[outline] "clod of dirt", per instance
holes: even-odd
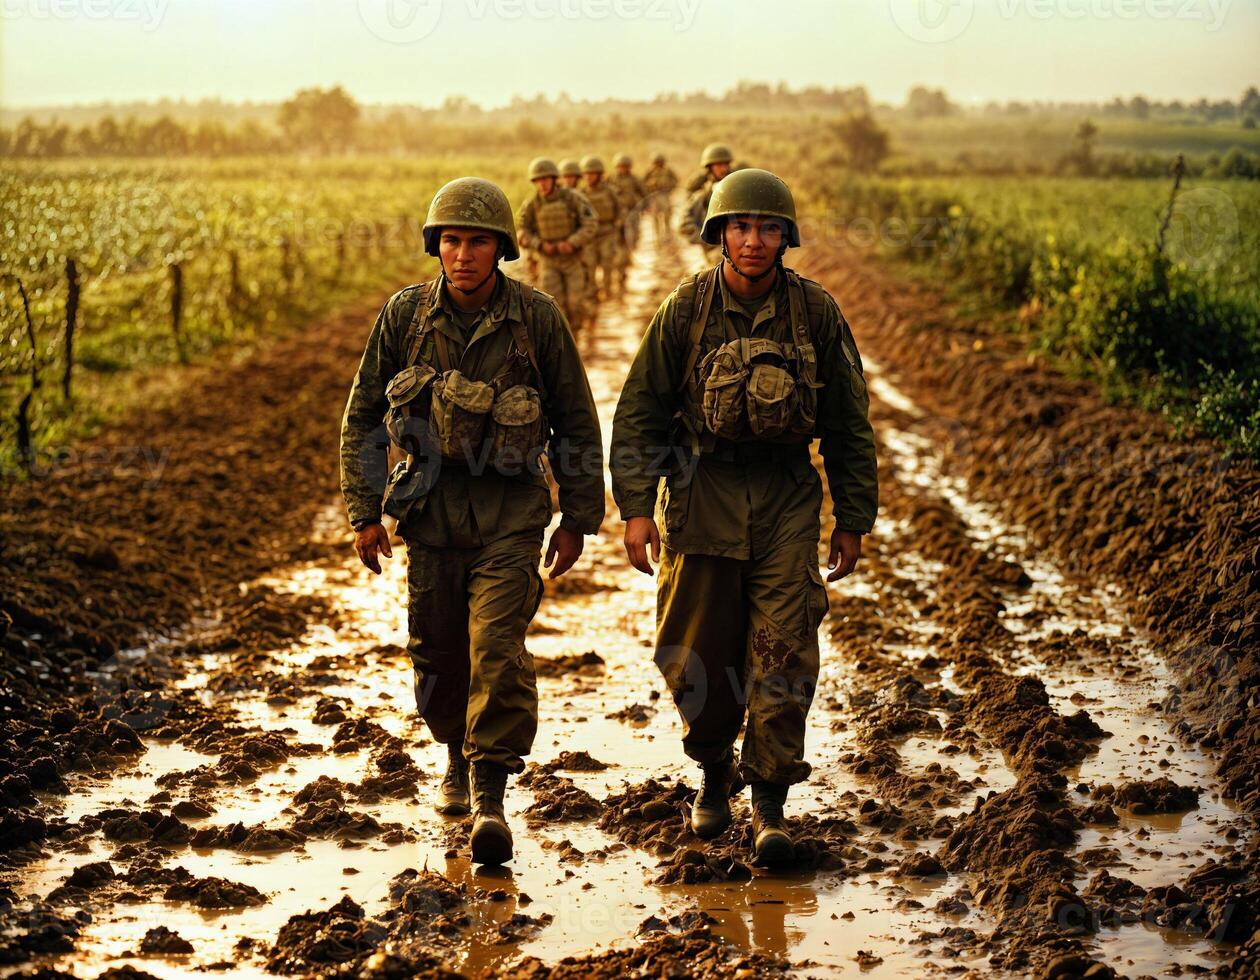
[[[577,655],[562,655],[555,657],[533,657],[536,676],[552,678],[565,676],[572,674],[592,675],[602,673],[607,662],[593,650]]]
[[[622,721],[632,725],[644,725],[653,717],[656,708],[636,703],[605,715],[608,719]]]
[[[527,808],[524,815],[528,823],[535,826],[551,823],[560,823],[594,819],[600,815],[602,808],[597,800],[566,777],[560,776],[532,763],[520,777],[519,784],[530,789],[535,794],[536,802]]]
[[[123,843],[130,842],[145,842],[178,845],[188,843],[193,835],[192,829],[175,817],[163,814],[155,810],[136,812],[119,809],[110,809],[97,814],[104,837],[109,840]]]
[[[190,954],[194,952],[194,947],[176,932],[164,926],[158,926],[148,930],[142,940],[140,946],[140,953],[146,955],[177,955]]]
[[[1129,781],[1117,788],[1110,784],[1104,784],[1094,789],[1091,795],[1101,801],[1124,808],[1137,815],[1145,815],[1159,813],[1181,813],[1197,808],[1200,791],[1196,788],[1178,785],[1166,777],[1160,777],[1149,781]]]
[[[557,758],[545,764],[538,766],[540,770],[547,772],[569,771],[590,772],[607,770],[610,765],[592,757],[586,750],[572,751],[566,750],[561,752]]]
[[[169,901],[186,901],[199,908],[206,909],[221,909],[254,907],[266,904],[267,900],[265,895],[250,885],[213,876],[204,878],[195,877],[181,866],[174,871],[176,879],[164,892],[163,898]]]
[[[262,825],[247,826],[239,822],[228,825],[204,828],[195,832],[188,842],[193,849],[225,848],[242,852],[261,852],[285,850],[303,845],[305,837],[299,833],[285,828],[268,828]]]

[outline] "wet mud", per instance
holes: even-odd
[[[517,855],[507,868],[475,868],[468,861],[469,818],[440,818],[431,807],[446,755],[416,720],[405,634],[403,561],[375,579],[354,562],[335,493],[336,418],[370,315],[321,325],[321,344],[282,345],[256,368],[302,381],[305,414],[252,381],[248,364],[208,378],[192,415],[167,418],[170,444],[200,449],[136,502],[155,544],[146,559],[126,543],[130,508],[105,503],[135,488],[127,472],[99,477],[74,513],[80,539],[42,573],[33,551],[18,549],[23,578],[7,579],[0,818],[0,974],[53,977],[231,976],[448,977],[1090,976],[1255,975],[1257,883],[1255,744],[1250,578],[1256,560],[1239,535],[1254,523],[1251,473],[1183,466],[1190,450],[1053,374],[863,256],[814,253],[801,264],[836,293],[866,355],[881,465],[881,518],[857,573],[831,592],[807,751],[815,772],[787,800],[796,861],[773,872],[753,864],[747,790],[733,800],[733,826],[712,842],[691,834],[687,814],[700,772],[681,755],[678,717],[652,660],[654,580],[628,569],[612,514],[571,575],[549,585],[529,638],[542,700],[539,733],[528,767],[508,788]],[[624,299],[606,307],[594,335],[580,338],[607,430],[623,370],[653,309],[694,256],[656,245],[647,233]],[[1125,439],[1146,454],[1136,469],[1103,463],[1087,476],[1044,461],[1052,444],[1087,452]],[[269,444],[233,422],[236,410],[277,421],[297,469],[276,466]],[[7,489],[0,539],[11,549],[31,506]],[[1144,468],[1153,458],[1181,468],[1175,481]],[[212,428],[206,404],[237,405]],[[224,497],[267,501],[225,509]],[[79,484],[54,488],[69,505]],[[304,350],[291,370],[281,353]]]

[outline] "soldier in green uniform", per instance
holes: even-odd
[[[612,298],[618,281],[617,276],[618,251],[620,246],[620,229],[624,214],[618,195],[604,178],[605,166],[600,158],[594,155],[583,158],[581,165],[586,185],[583,191],[598,218],[598,230],[594,241],[591,246],[596,255],[596,266],[600,274],[600,299]]]
[[[682,238],[689,243],[702,246],[706,264],[717,261],[719,251],[718,247],[703,240],[702,231],[713,190],[732,170],[733,153],[723,144],[715,143],[705,147],[701,155],[701,165],[707,176],[706,182],[691,193],[685,205],[680,219],[679,232]]]
[[[601,437],[596,410],[572,334],[552,297],[501,273],[497,262],[519,258],[510,203],[497,185],[477,178],[462,178],[447,184],[434,196],[423,231],[426,253],[439,257],[443,273],[435,280],[404,288],[388,300],[372,328],[345,410],[341,433],[341,483],[361,562],[379,575],[381,555],[391,557],[390,538],[381,522],[383,512],[395,517],[408,552],[408,628],[418,710],[436,741],[446,744],[450,761],[437,798],[440,813],[468,813],[471,765],[472,857],[479,863],[502,863],[512,856],[512,838],[502,809],[507,777],[522,770],[537,729],[537,693],[533,662],[523,642],[544,590],[538,569],[544,532],[552,517],[549,486],[539,462],[545,448],[559,491],[561,521],[548,542],[546,561],[552,578],[565,574],[583,551],[583,535],[597,533],[604,510]],[[407,457],[385,478],[391,444]]]
[[[559,169],[553,160],[539,157],[530,163],[528,174],[537,192],[520,206],[517,218],[520,229],[520,246],[537,251],[540,267],[539,284],[542,289],[552,294],[571,325],[576,329],[582,324],[586,291],[586,270],[579,252],[595,238],[598,219],[588,203],[579,193],[558,185]]]
[[[646,173],[643,180],[643,185],[649,196],[649,206],[652,213],[658,244],[668,239],[672,222],[672,194],[679,182],[678,176],[667,164],[666,156],[662,153],[657,153],[653,159],[653,165]]]
[[[646,202],[647,192],[641,180],[632,173],[633,161],[629,155],[622,153],[614,158],[615,173],[608,181],[617,195],[624,215],[621,222],[621,247],[619,251],[617,267],[619,290],[623,290],[628,269],[639,240],[641,215]]]
[[[580,254],[585,271],[585,286],[581,316],[581,326],[583,330],[592,329],[598,312],[597,259],[597,249],[594,243],[589,243],[581,249]],[[559,167],[560,179],[562,186],[585,196],[580,185],[582,176],[582,170],[579,160],[567,159],[560,162]]]
[[[702,782],[690,812],[694,833],[710,839],[730,823],[729,796],[744,780],[752,785],[754,857],[759,864],[778,865],[792,858],[793,846],[782,821],[788,787],[807,778],[811,768],[804,758],[805,723],[820,665],[817,631],[829,604],[818,564],[822,483],[811,461],[811,440],[818,435],[835,514],[827,581],[836,581],[853,571],[877,508],[876,460],[862,365],[850,327],[825,289],[782,266],[783,253],[800,242],[793,195],[780,179],[764,170],[746,169],[727,177],[715,188],[702,229],[703,240],[723,251],[720,265],[683,280],[654,314],[628,375],[615,414],[611,454],[613,493],[625,523],[625,548],[631,564],[649,574],[659,559],[656,659],[683,719],[683,751],[702,766]],[[746,727],[738,766],[731,748],[744,720]],[[658,507],[658,478],[666,482]]]

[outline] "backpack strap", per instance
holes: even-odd
[[[530,283],[519,282],[523,313],[522,320],[509,320],[515,346],[527,356],[535,372],[540,397],[545,400],[547,396],[540,366],[537,357],[536,349],[531,338],[534,326],[533,303],[536,291]]]
[[[807,304],[806,300],[805,289],[800,277],[793,270],[784,268],[788,287],[789,305],[789,316],[795,345],[799,348],[811,344],[812,339],[808,326]]]
[[[718,289],[717,276],[721,270],[719,265],[702,277],[696,277],[697,291],[692,309],[692,319],[689,326],[688,341],[688,353],[678,390],[685,391],[692,382],[692,375],[700,355],[700,348],[704,330],[712,304],[714,294]]]

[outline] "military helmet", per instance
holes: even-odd
[[[512,208],[504,192],[491,181],[474,177],[464,177],[447,182],[433,197],[422,232],[426,254],[439,255],[438,242],[442,227],[461,227],[487,229],[498,233],[503,240],[504,257],[510,261],[520,258]]]
[[[624,166],[628,167],[632,166],[632,159],[628,154],[620,153],[614,159],[614,167],[620,167]]]
[[[548,158],[539,157],[530,162],[528,170],[528,176],[531,181],[546,177],[559,177],[559,171],[555,162]]]
[[[734,156],[732,152],[726,144],[714,143],[706,146],[701,155],[700,166],[705,167],[718,162],[732,163]]]
[[[700,237],[703,242],[710,245],[720,245],[723,219],[733,215],[747,214],[778,217],[788,221],[787,242],[789,247],[800,246],[800,239],[793,196],[789,188],[779,177],[763,169],[749,168],[735,171],[714,185]]]
[[[657,165],[664,165],[666,162],[666,157],[664,153],[659,152],[654,155],[653,159],[653,163]]]
[[[572,159],[565,159],[559,165],[559,172],[561,176],[579,176],[583,173],[579,161]]]
[[[581,163],[581,168],[584,173],[594,172],[603,174],[605,171],[605,167],[601,158],[591,155],[584,157]]]

